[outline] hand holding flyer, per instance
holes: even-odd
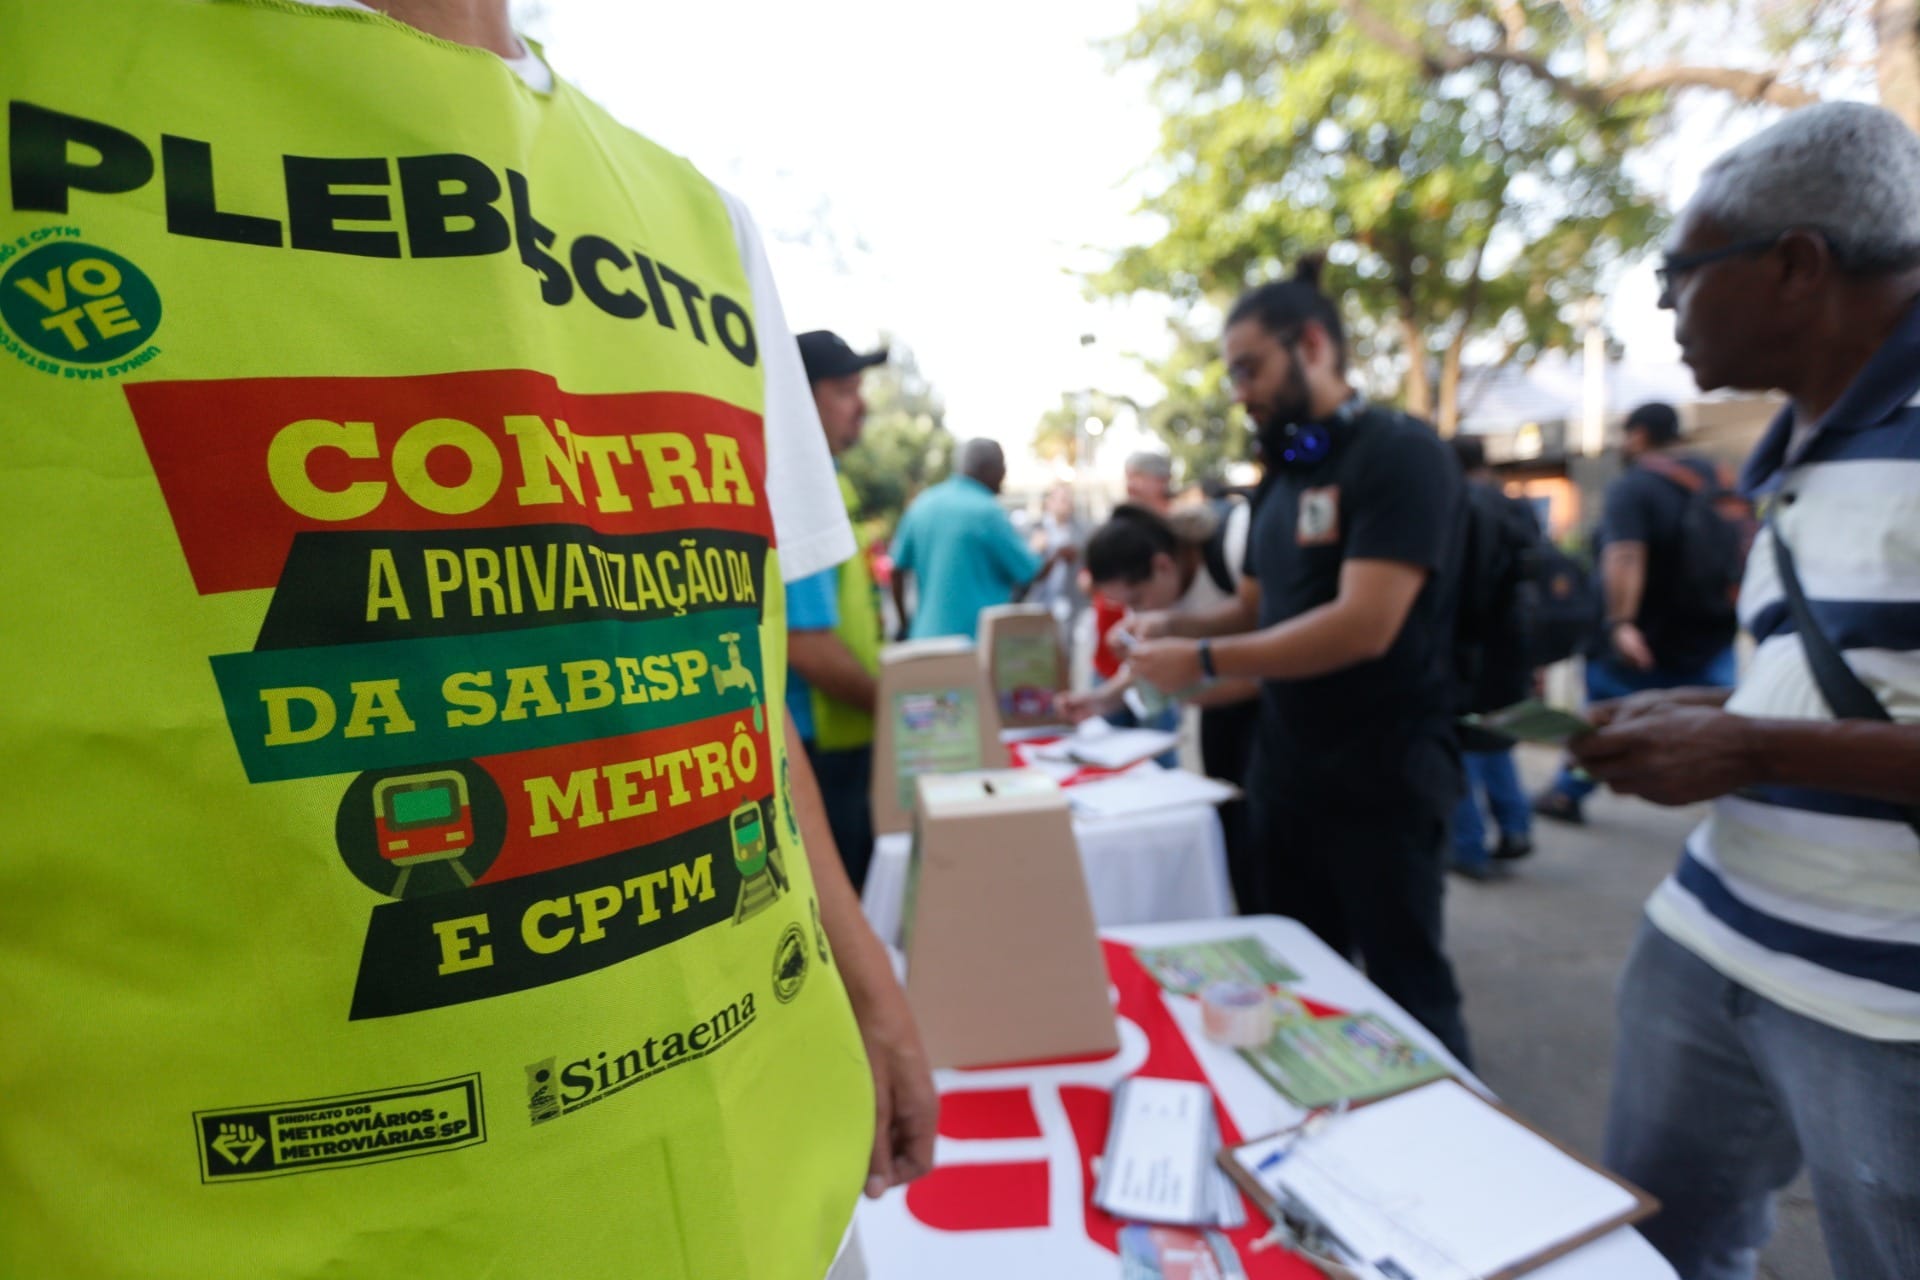
[[[1486,714],[1463,717],[1463,722],[1520,741],[1562,746],[1571,739],[1594,730],[1596,726],[1584,718],[1551,706],[1537,699],[1528,699],[1511,706]]]

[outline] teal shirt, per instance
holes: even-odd
[[[915,575],[919,601],[908,632],[912,639],[948,636],[976,637],[979,613],[986,608],[1011,602],[1014,589],[1034,579],[1043,562],[1020,537],[992,492],[976,480],[958,474],[920,494],[908,508],[895,534],[891,552],[894,565]]]

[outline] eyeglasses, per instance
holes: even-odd
[[[1226,382],[1230,388],[1239,389],[1255,380],[1267,362],[1270,353],[1262,351],[1229,363],[1226,370]],[[1296,360],[1295,345],[1299,340],[1302,326],[1292,326],[1282,333],[1273,335],[1276,344]]]
[[[1780,241],[1779,235],[1750,239],[1715,248],[1685,253],[1670,253],[1665,255],[1655,271],[1661,298],[1668,297],[1677,281],[1686,274],[1704,265],[1738,256],[1755,254],[1767,251]]]

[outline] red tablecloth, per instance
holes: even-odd
[[[1042,1157],[993,1162],[943,1165],[907,1189],[907,1211],[920,1223],[940,1231],[960,1232],[1059,1227],[1050,1214],[1054,1201],[1049,1162]],[[1207,1078],[1186,1039],[1166,1009],[1157,986],[1124,945],[1109,941],[1102,943],[1120,1017],[1145,1035],[1146,1058],[1130,1075],[1207,1083]],[[944,1138],[1017,1143],[1043,1138],[1041,1122],[1031,1087],[956,1089],[943,1093],[939,1131]],[[1085,1237],[1117,1257],[1120,1221],[1092,1206],[1093,1161],[1105,1149],[1112,1101],[1108,1089],[1088,1084],[1061,1084],[1057,1092],[1079,1154],[1078,1208]],[[1267,1233],[1268,1223],[1248,1201],[1248,1226],[1227,1234],[1236,1246],[1250,1280],[1319,1280],[1318,1270],[1279,1249],[1251,1250],[1252,1242]],[[1216,1098],[1216,1110],[1223,1139],[1230,1145],[1256,1135],[1242,1135]],[[1324,1006],[1309,1006],[1318,1014],[1339,1012]]]

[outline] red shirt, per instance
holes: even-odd
[[[1118,672],[1122,659],[1109,648],[1108,641],[1110,631],[1126,614],[1125,608],[1108,600],[1103,594],[1096,592],[1092,594],[1095,611],[1096,642],[1092,658],[1092,665],[1095,672],[1102,680],[1112,679]]]

